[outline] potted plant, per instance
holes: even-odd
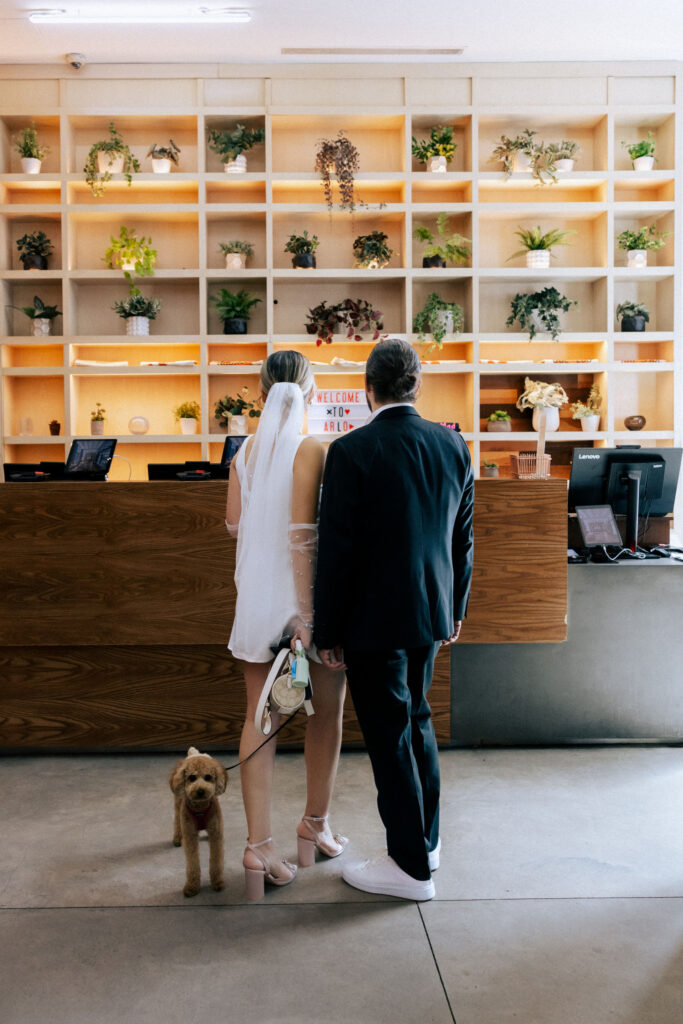
[[[55,304],[55,306],[46,305],[38,296],[34,296],[33,301],[33,306],[22,307],[12,306],[10,308],[16,309],[22,312],[32,320],[32,333],[34,337],[50,336],[52,322],[57,316],[62,315]]]
[[[335,174],[340,195],[340,208],[353,211],[356,204],[354,178],[359,166],[359,152],[341,130],[335,139],[324,139],[320,142],[316,156],[315,171],[320,174],[326,203],[329,209],[333,209],[333,198],[331,180],[331,172]]]
[[[566,232],[555,228],[543,234],[539,225],[534,229],[525,229],[520,227],[515,233],[522,243],[523,249],[516,252],[509,257],[508,261],[522,255],[526,255],[526,267],[532,269],[545,269],[549,267],[552,247],[556,245],[568,245],[565,239],[576,231],[571,230]]]
[[[437,218],[437,226],[438,242],[429,226],[417,225],[413,231],[413,237],[424,243],[422,263],[423,268],[446,267],[448,262],[465,264],[469,261],[471,253],[470,247],[471,241],[457,233],[450,233],[448,223],[448,213],[440,212]]]
[[[291,234],[283,250],[292,254],[292,265],[295,268],[306,269],[316,268],[316,261],[315,252],[319,244],[318,235],[313,235],[310,239],[306,229],[302,235]]]
[[[152,239],[137,236],[135,228],[129,229],[122,224],[118,238],[110,235],[110,244],[105,253],[103,260],[109,269],[121,269],[129,282],[131,294],[135,292],[134,277],[140,278],[153,275],[157,255],[157,251],[151,247]]]
[[[126,321],[126,335],[137,336],[149,335],[149,321],[156,318],[161,308],[161,300],[154,298],[148,298],[137,292],[120,301],[115,302],[112,308],[118,315]]]
[[[534,139],[537,133],[529,129],[526,129],[512,138],[502,135],[500,141],[492,152],[491,161],[502,162],[505,174],[509,176],[515,171],[526,171],[530,170],[535,148]]]
[[[627,268],[642,268],[647,266],[647,251],[657,251],[663,246],[670,232],[658,233],[656,223],[646,227],[640,228],[636,231],[624,230],[617,237],[618,248],[627,252]]]
[[[99,402],[96,402],[96,409],[91,411],[91,435],[102,435],[104,432],[104,424],[106,411]]]
[[[55,419],[53,419],[48,424],[50,435],[55,436],[59,436],[61,428],[61,423]]]
[[[443,300],[434,292],[429,295],[421,310],[416,313],[413,319],[413,330],[418,332],[418,342],[425,343],[425,333],[432,333],[432,343],[425,352],[425,355],[437,348],[441,348],[446,334],[460,334],[464,326],[464,315],[462,307],[454,302],[447,302]]]
[[[175,420],[180,423],[181,431],[184,434],[193,434],[197,433],[197,422],[200,417],[200,407],[198,402],[194,401],[187,401],[179,405],[173,412]]]
[[[26,234],[16,241],[17,248],[19,252],[19,258],[23,265],[23,270],[48,270],[48,257],[54,249],[53,243],[43,231],[38,230]]]
[[[386,233],[375,230],[368,234],[359,236],[353,241],[354,267],[365,269],[380,269],[386,267],[390,261],[394,251],[386,244],[388,237]]]
[[[231,434],[243,435],[247,433],[247,417],[256,418],[261,415],[261,411],[255,407],[255,402],[248,399],[248,388],[245,384],[234,398],[228,394],[215,402],[214,416],[220,428],[227,428]]]
[[[29,126],[20,130],[16,145],[16,149],[20,155],[22,171],[27,174],[40,174],[41,164],[45,157],[50,151],[49,147],[39,145],[37,131],[33,122]]]
[[[247,260],[253,256],[254,248],[252,244],[247,241],[237,240],[233,240],[223,243],[219,243],[219,247],[225,258],[225,265],[227,270],[238,270],[245,269]]]
[[[457,146],[453,140],[454,130],[452,126],[443,126],[439,125],[431,129],[429,138],[418,141],[413,135],[412,140],[412,154],[419,162],[426,165],[430,172],[446,172],[448,163],[453,157]]]
[[[247,322],[251,315],[252,308],[261,301],[258,297],[243,289],[233,293],[223,287],[218,294],[211,297],[216,306],[216,311],[219,317],[223,322],[223,334],[247,334]]]
[[[116,129],[114,122],[109,122],[109,138],[97,142],[90,148],[84,167],[85,179],[94,197],[100,197],[104,194],[105,184],[111,180],[113,174],[123,173],[129,187],[132,183],[132,173],[140,171],[140,165]]]
[[[154,173],[170,173],[172,164],[178,165],[178,160],[181,150],[171,138],[167,145],[152,144],[146,156],[152,158],[152,167]]]
[[[511,418],[508,412],[504,410],[496,410],[487,417],[487,432],[511,432]]]
[[[362,341],[362,333],[372,332],[372,342],[377,340],[384,325],[381,311],[375,310],[369,301],[361,299],[353,300],[349,298],[329,307],[324,301],[307,312],[306,333],[316,336],[316,345],[320,346],[323,342],[331,343],[338,327],[345,329],[347,340]]]
[[[482,477],[495,478],[499,477],[499,470],[498,463],[484,459],[481,472]]]
[[[600,416],[602,409],[602,400],[598,385],[594,382],[590,389],[588,397],[585,403],[578,400],[572,403],[572,419],[580,419],[582,431],[591,432],[599,430]]]
[[[649,322],[649,310],[644,304],[631,302],[625,302],[618,305],[616,309],[616,317],[621,320],[621,332],[645,332],[645,324]]]
[[[208,145],[220,158],[226,173],[235,174],[245,173],[247,169],[247,159],[244,154],[256,145],[265,142],[265,128],[261,127],[251,129],[242,124],[238,123],[233,130],[208,129]]]
[[[550,143],[547,147],[548,152],[552,155],[556,170],[561,173],[573,170],[576,158],[581,149],[577,141],[565,139],[558,143]]]
[[[533,409],[532,423],[535,430],[539,430],[543,418],[546,431],[556,431],[559,427],[559,408],[567,403],[568,399],[565,391],[559,384],[533,380],[526,377],[524,383],[524,390],[516,402],[516,406],[521,412],[529,408]]]
[[[546,287],[540,291],[532,293],[517,293],[511,301],[511,313],[506,322],[506,326],[512,326],[518,320],[521,331],[529,331],[529,341],[533,340],[537,332],[542,331],[550,332],[552,340],[556,340],[561,331],[559,312],[567,312],[571,307],[579,304],[574,300],[570,300],[553,287]]]
[[[638,142],[634,143],[621,142],[622,147],[626,148],[632,161],[633,169],[637,171],[652,170],[656,159],[654,155],[655,149],[655,145],[654,136],[652,131],[648,131],[647,138]]]

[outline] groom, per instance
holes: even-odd
[[[403,340],[389,339],[376,344],[366,365],[366,391],[372,415],[368,423],[331,444],[325,469],[320,512],[318,557],[314,601],[315,615],[314,640],[321,658],[329,668],[346,667],[348,683],[372,764],[380,814],[386,829],[388,851],[371,860],[344,868],[343,879],[360,890],[425,901],[435,896],[431,873],[439,864],[439,772],[436,742],[427,699],[437,649],[457,640],[466,609],[472,570],[473,473],[468,449],[460,434],[422,418],[413,406],[420,387],[420,360],[414,348]]]

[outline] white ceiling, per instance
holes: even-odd
[[[221,62],[277,59],[301,62],[301,58],[281,57],[282,47],[394,47],[466,47],[464,55],[455,61],[683,60],[683,0],[447,0],[240,0],[142,0],[145,12],[206,6],[210,7],[235,6],[251,10],[251,23],[220,26],[84,26],[32,25],[26,16],[30,10],[58,7],[86,12],[140,10],[140,0],[0,0],[0,63],[55,63],[71,50],[85,53],[88,64],[128,62]]]

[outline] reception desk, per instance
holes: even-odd
[[[238,665],[226,648],[235,601],[234,574],[235,544],[224,527],[225,481],[154,483],[13,483],[0,485],[0,748],[4,751],[183,750],[192,743],[203,749],[224,749],[237,744],[244,713],[243,683]],[[482,480],[475,485],[475,566],[471,598],[460,644],[557,643],[566,639],[566,481]],[[438,738],[443,745],[451,741],[451,649],[439,653],[430,697]],[[349,700],[343,739],[348,746],[363,742]],[[304,716],[300,716],[283,732],[282,743],[301,743]]]

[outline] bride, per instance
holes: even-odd
[[[227,499],[226,527],[237,540],[236,572],[237,602],[228,649],[241,661],[246,685],[247,709],[239,751],[240,762],[264,741],[254,725],[255,710],[273,659],[271,648],[285,632],[300,638],[309,655],[315,714],[307,720],[305,746],[307,793],[305,812],[296,830],[300,865],[312,865],[316,848],[330,858],[341,854],[347,839],[332,833],[327,820],[340,750],[345,681],[343,671],[332,671],[319,663],[312,645],[313,605],[318,505],[325,453],[320,441],[302,434],[305,409],[314,394],[315,382],[309,361],[297,351],[281,351],[271,354],[262,366],[260,382],[264,406],[256,434],[246,440],[232,460]],[[276,742],[269,742],[241,768],[241,785],[249,835],[243,858],[248,898],[261,899],[265,882],[279,886],[292,882],[298,869],[280,855],[271,834],[270,806]],[[278,715],[273,715],[273,729],[278,725]]]

